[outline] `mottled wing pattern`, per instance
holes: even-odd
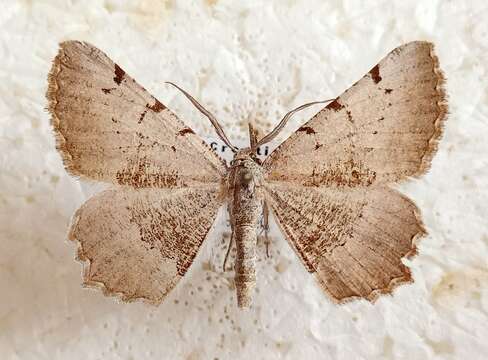
[[[395,49],[361,79],[301,127],[276,149],[265,162],[264,167],[269,180],[282,180],[310,186],[367,186],[373,184],[397,182],[410,176],[419,176],[428,169],[442,131],[442,126],[447,110],[443,86],[444,80],[430,42],[412,42]]]
[[[163,189],[145,188],[133,189],[126,187],[101,192],[87,201],[75,214],[70,233],[70,238],[79,242],[78,258],[89,263],[84,267],[84,284],[99,287],[108,295],[119,295],[125,302],[140,298],[154,304],[159,304],[186,272],[195,257],[200,246],[210,229],[222,202],[218,186],[210,186],[181,189]]]
[[[178,187],[220,181],[226,170],[224,164],[218,157],[191,129],[186,126],[168,109],[138,84],[118,65],[111,60],[101,51],[88,43],[75,41],[60,43],[60,50],[54,61],[50,74],[47,96],[58,148],[63,157],[64,163],[68,171],[74,175],[100,181],[137,187]]]
[[[409,269],[401,261],[401,257],[407,257],[416,253],[414,240],[425,233],[416,206],[408,199],[395,190],[384,187],[356,187],[348,191],[324,187],[307,187],[276,182],[267,184],[268,202],[282,231],[306,267],[308,271],[315,274],[322,288],[336,301],[357,297],[362,297],[372,301],[381,293],[389,293],[394,286],[411,280]]]
[[[437,147],[447,110],[443,86],[444,80],[431,44],[426,42],[412,42],[395,49],[359,81],[320,112],[276,149],[264,163],[267,184],[265,193],[276,219],[287,238],[302,260],[308,271],[315,273],[323,289],[337,302],[356,297],[362,297],[372,301],[381,293],[390,293],[395,285],[412,280],[409,271],[400,258],[415,254],[415,239],[425,234],[416,205],[387,185],[427,172]]]

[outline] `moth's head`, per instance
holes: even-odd
[[[233,165],[239,162],[247,161],[248,160],[252,161],[261,165],[261,162],[257,156],[258,138],[258,132],[256,131],[251,123],[248,123],[250,143],[250,146],[242,149],[233,148],[234,156],[232,163]]]
[[[241,164],[245,165],[246,161],[251,161],[260,165],[262,163],[261,162],[257,156],[256,151],[257,150],[250,147],[246,148],[240,149],[235,152],[231,165],[237,164]]]
[[[243,148],[245,149],[240,149],[235,152],[233,160],[236,161],[241,160],[245,160],[249,158],[253,155],[253,150],[250,148]]]

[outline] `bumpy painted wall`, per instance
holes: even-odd
[[[488,353],[488,81],[488,3],[482,0],[462,1],[292,1],[161,1],[1,0],[0,19],[0,358],[5,359],[436,359],[485,359]],[[448,81],[451,114],[429,175],[401,186],[401,190],[417,201],[430,234],[421,241],[419,255],[409,262],[416,283],[398,288],[392,296],[383,297],[374,305],[361,300],[341,306],[333,305],[306,272],[275,227],[272,232],[271,257],[266,259],[264,245],[260,244],[258,288],[252,310],[236,310],[232,274],[220,270],[228,234],[224,217],[217,223],[188,274],[162,306],[155,308],[139,303],[121,304],[81,287],[81,265],[73,260],[76,247],[65,239],[71,214],[98,186],[80,183],[66,174],[54,144],[45,107],[46,76],[60,40],[85,39],[100,47],[204,138],[214,136],[209,124],[182,96],[162,82],[170,79],[188,89],[217,115],[234,141],[244,141],[246,121],[253,119],[265,131],[288,110],[305,102],[337,96],[366,72],[391,49],[404,42],[417,39],[433,40]],[[286,129],[287,135],[318,110],[313,108],[297,115]]]

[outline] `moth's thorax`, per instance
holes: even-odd
[[[263,178],[261,162],[250,148],[246,148],[238,151],[235,155],[231,163],[231,169],[230,173],[231,187],[235,188],[236,187],[248,188],[249,190],[253,190],[257,187],[261,186]]]

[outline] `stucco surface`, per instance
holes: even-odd
[[[289,1],[148,1],[55,1],[1,0],[0,21],[0,359],[468,359],[485,359],[488,353],[488,82],[488,3],[482,0],[462,1]],[[215,137],[208,123],[180,94],[162,82],[172,80],[187,89],[216,114],[233,140],[242,144],[247,135],[246,124],[251,118],[265,131],[287,111],[305,102],[334,97],[356,81],[390,50],[405,42],[418,39],[434,41],[446,77],[451,110],[432,170],[425,177],[401,185],[400,189],[417,202],[429,233],[419,245],[419,255],[409,262],[416,283],[398,288],[392,296],[383,296],[374,305],[361,300],[337,306],[326,298],[273,224],[271,258],[266,258],[263,244],[259,248],[258,279],[254,307],[244,312],[236,308],[232,274],[220,271],[228,235],[223,212],[189,272],[163,304],[156,308],[140,303],[123,304],[81,287],[81,265],[74,260],[75,246],[65,239],[71,215],[98,186],[69,178],[56,151],[45,107],[46,76],[60,40],[81,39],[97,45],[204,138]],[[317,108],[298,113],[287,128],[284,137],[316,112]]]

